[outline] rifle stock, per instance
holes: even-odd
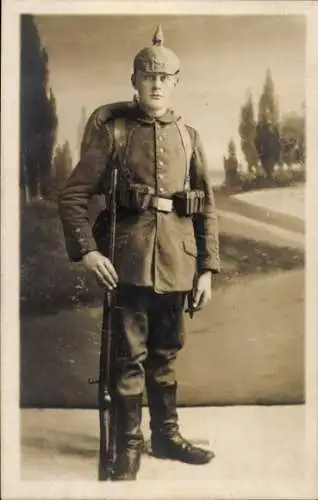
[[[99,422],[100,435],[99,450],[98,481],[106,481],[111,479],[114,460],[114,446],[115,438],[114,434],[113,409],[113,397],[111,387],[111,370],[112,330],[112,296],[111,292],[107,292],[104,308],[104,316],[102,330],[100,357],[100,365],[98,385]]]

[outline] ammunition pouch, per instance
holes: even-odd
[[[150,207],[151,201],[153,197],[155,192],[154,188],[141,184],[130,184],[127,188],[118,190],[117,195],[117,199],[118,207],[122,209],[126,210],[133,214],[141,213],[145,211]]]
[[[191,216],[203,212],[205,204],[205,196],[204,191],[200,190],[191,190],[187,191],[183,191],[175,193],[172,198],[173,200],[173,205],[175,210],[179,216]]]

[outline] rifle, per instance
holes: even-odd
[[[106,291],[101,338],[100,360],[99,367],[99,379],[89,379],[89,384],[98,384],[99,419],[100,435],[98,478],[101,481],[111,480],[116,450],[116,406],[113,401],[114,393],[112,389],[113,383],[111,375],[111,366],[113,357],[116,351],[113,339],[112,324],[112,315],[114,304],[115,295],[114,291]],[[117,211],[116,208],[116,196],[117,178],[118,170],[116,165],[114,165],[112,171],[109,213],[110,217],[110,236],[108,257],[113,264],[114,262]]]

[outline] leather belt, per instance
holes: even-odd
[[[154,196],[152,196],[150,202],[149,206],[154,209],[161,212],[169,213],[173,211],[174,209],[173,205],[173,201],[172,199]]]

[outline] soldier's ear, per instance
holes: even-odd
[[[131,76],[131,81],[132,85],[136,90],[136,76],[134,72]]]

